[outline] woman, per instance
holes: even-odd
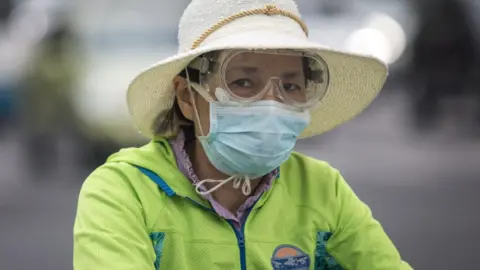
[[[91,174],[82,187],[75,226],[74,266],[78,269],[411,269],[401,258],[379,223],[372,218],[369,208],[358,199],[339,173],[326,163],[292,152],[297,139],[320,134],[354,117],[372,101],[382,86],[387,74],[386,66],[377,60],[330,50],[309,41],[307,28],[300,18],[293,0],[259,0],[251,1],[193,0],[184,13],[179,26],[179,53],[142,72],[130,85],[127,100],[133,120],[140,131],[153,141],[144,147],[125,149],[111,156],[106,163]]]

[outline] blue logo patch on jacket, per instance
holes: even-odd
[[[274,250],[271,260],[272,266],[274,270],[308,270],[310,266],[310,257],[300,249],[292,245],[281,245]]]

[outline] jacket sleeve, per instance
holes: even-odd
[[[402,260],[398,251],[383,229],[380,223],[372,217],[372,214],[368,206],[361,201],[343,178],[338,171],[335,171],[336,185],[335,183],[336,205],[335,209],[336,221],[336,226],[331,237],[327,243],[327,249],[340,265],[346,269],[365,270],[411,270],[411,266]]]
[[[79,196],[77,212],[74,228],[74,270],[109,270],[113,269],[118,270],[143,270],[154,269],[154,255],[153,247],[146,228],[141,205],[135,194],[134,190],[130,186],[124,175],[112,168],[101,167],[89,176],[83,185]]]

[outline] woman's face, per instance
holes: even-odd
[[[301,91],[305,90],[305,76],[303,72],[303,62],[301,57],[292,56],[277,54],[261,54],[250,52],[246,52],[233,57],[229,62],[222,74],[213,74],[206,83],[213,92],[218,87],[228,87],[236,96],[246,97],[264,89],[265,85],[269,82],[271,78],[279,78],[285,91],[290,91],[292,96],[301,96]],[[186,80],[179,76],[174,79],[174,83],[179,104],[184,116],[195,123],[197,135],[208,135],[210,125],[209,106],[209,102],[206,100],[194,90],[193,97],[190,94]],[[275,89],[272,88],[267,91],[262,99],[267,100],[275,100],[282,102],[276,93]],[[198,112],[199,122],[196,118],[192,98],[194,101]],[[221,75],[224,79],[224,84],[221,86]]]

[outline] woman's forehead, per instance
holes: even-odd
[[[269,52],[268,51],[262,52],[245,51],[236,54],[234,53],[232,58],[228,60],[228,67],[233,67],[246,65],[251,66],[256,66],[260,67],[264,66],[273,67],[298,67],[298,68],[302,67],[302,63],[303,56],[299,55],[286,54]]]

